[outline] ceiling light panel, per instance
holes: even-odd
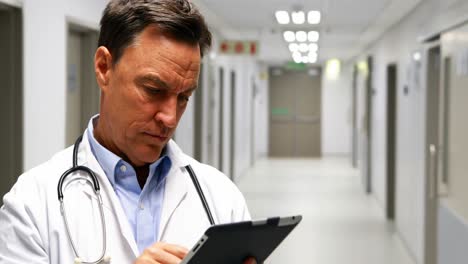
[[[290,52],[295,52],[299,51],[299,44],[295,43],[291,43],[290,45],[289,43],[289,48]]]
[[[308,38],[307,33],[304,31],[297,31],[295,35],[297,41],[300,42],[306,42]]]
[[[305,43],[301,43],[299,46],[299,50],[300,52],[304,52],[305,53],[309,51],[309,45]]]
[[[307,38],[309,42],[317,42],[319,39],[319,33],[316,31],[309,31],[307,35]]]
[[[309,46],[309,51],[311,52],[315,52],[315,54],[318,50],[318,44],[316,43],[310,43]]]
[[[285,31],[283,34],[283,36],[286,42],[294,42],[296,39],[296,34],[292,31]]]
[[[298,12],[293,12],[291,13],[292,21],[295,24],[304,24],[305,22],[305,13],[302,11],[296,11]]]
[[[288,24],[290,23],[290,19],[289,15],[287,11],[276,11],[275,14],[276,19],[279,24],[284,24],[282,25]]]
[[[321,19],[321,13],[318,11],[309,11],[308,14],[307,19],[308,17],[308,23],[311,24],[319,24]]]
[[[302,61],[302,55],[298,52],[293,52],[292,55],[294,62],[299,63],[303,62]]]

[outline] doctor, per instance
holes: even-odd
[[[63,150],[43,164],[23,174],[3,200],[4,205],[0,211],[0,263],[137,263],[157,263],[166,264],[179,263],[208,227],[210,223],[198,193],[185,166],[190,165],[195,173],[216,224],[246,220],[250,218],[243,196],[232,182],[220,172],[185,155],[171,138],[192,94],[197,87],[201,57],[211,44],[211,37],[203,18],[194,6],[185,0],[116,0],[110,2],[103,13],[99,42],[94,63],[97,81],[101,91],[100,114],[91,119],[81,141],[76,144],[76,158],[72,147]],[[67,176],[62,185],[57,186],[62,174],[73,166],[75,158],[77,165],[87,167],[94,173],[100,186],[101,208],[89,176],[80,171]],[[65,214],[63,214],[57,194],[62,189]],[[244,263],[256,263],[251,258]]]

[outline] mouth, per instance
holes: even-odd
[[[165,135],[161,135],[145,132],[144,133],[144,134],[150,137],[155,140],[163,142],[166,142],[169,138],[169,137]]]

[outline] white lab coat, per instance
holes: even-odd
[[[0,263],[53,263],[62,264],[73,263],[75,257],[66,232],[57,195],[57,183],[63,172],[72,166],[72,147],[60,152],[47,162],[23,174],[3,200],[4,204],[0,211]],[[233,183],[223,174],[214,168],[200,163],[184,154],[174,142],[170,140],[167,154],[173,163],[167,178],[159,230],[159,241],[181,245],[190,248],[195,244],[210,224],[197,192],[184,166],[190,164],[197,175],[216,223],[236,222],[251,219],[242,195]],[[107,244],[106,256],[110,256],[110,263],[132,263],[139,254],[128,220],[110,183],[91,151],[86,131],[78,153],[78,164],[87,166],[95,172],[100,182],[106,224]],[[68,185],[64,192],[64,200],[71,233],[80,254],[84,260],[88,259],[95,260],[100,255],[102,247],[102,236],[99,210],[92,188],[82,179]],[[80,174],[73,177],[82,177]]]

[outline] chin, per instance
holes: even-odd
[[[164,145],[162,147],[160,146],[153,146],[145,145],[147,146],[143,146],[137,149],[137,156],[141,158],[139,160],[145,161],[143,162],[147,163],[152,163],[159,159],[160,156]]]

